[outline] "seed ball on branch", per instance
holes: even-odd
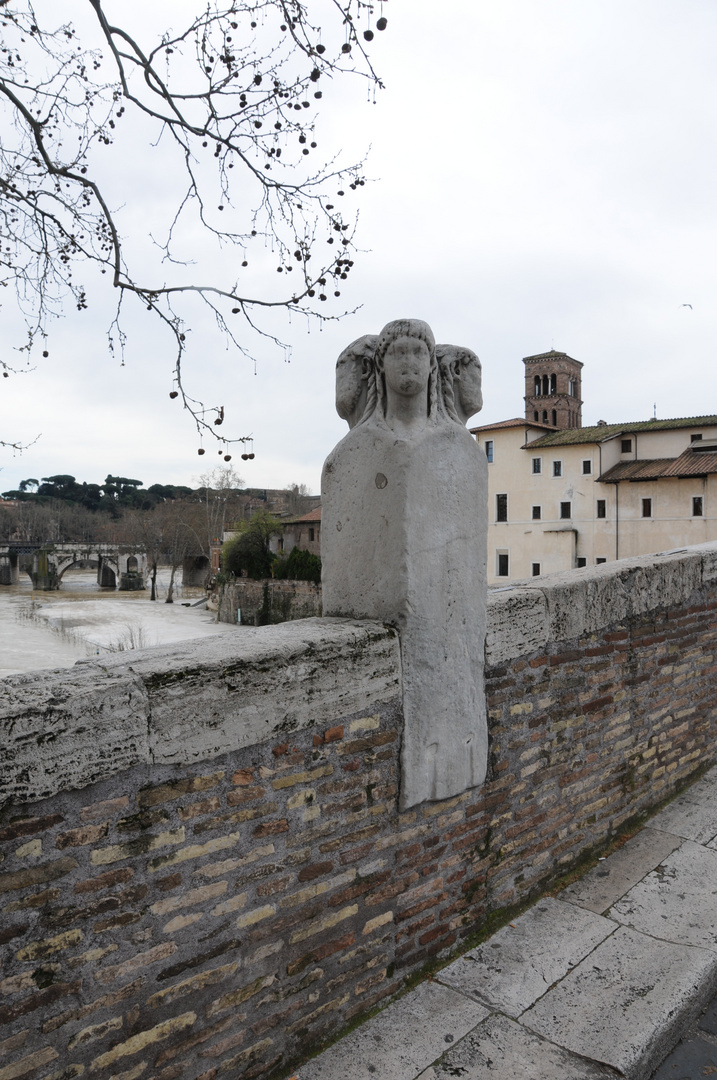
[[[178,396],[178,391],[174,390],[169,393],[170,400],[171,399],[176,399]]]
[[[380,17],[377,21],[376,25],[378,30],[381,31],[385,30],[387,26],[387,19],[384,17]]]

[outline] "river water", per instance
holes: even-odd
[[[180,580],[172,606],[165,603],[169,571],[159,576],[159,600],[149,601],[150,592],[122,593],[97,587],[95,570],[70,569],[64,574],[60,590],[50,592],[33,591],[29,578],[15,586],[0,586],[0,679],[17,673],[41,669],[69,667],[78,660],[91,656],[227,633],[241,633],[240,627],[214,622],[215,614],[198,605],[205,593],[201,588],[182,588]]]

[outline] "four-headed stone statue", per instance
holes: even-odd
[[[420,320],[404,319],[389,323],[377,338],[362,337],[341,354],[337,366],[337,409],[352,428],[325,461],[322,482],[322,574],[324,615],[377,619],[395,625],[400,633],[403,686],[404,731],[400,803],[403,810],[426,800],[443,800],[484,782],[486,768],[487,740],[483,678],[485,629],[487,462],[463,423],[481,407],[480,362],[470,350],[439,346],[440,363],[431,328]]]

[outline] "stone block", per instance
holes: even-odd
[[[549,638],[548,608],[544,593],[538,589],[518,587],[505,589],[493,589],[488,592],[485,665],[490,668],[508,663],[520,657],[543,649]]]
[[[717,951],[717,906],[714,899],[717,894],[717,852],[686,840],[678,849],[664,859],[658,868],[649,874],[610,909],[610,917],[645,934],[671,941]]]
[[[559,899],[602,914],[640,880],[681,844],[681,839],[647,827],[634,836],[622,847],[600,862],[581,879],[561,892]]]
[[[702,1009],[717,985],[717,959],[712,951],[657,940],[624,927],[620,928],[521,1017],[521,1023],[527,1028],[582,1057],[610,1065],[630,1080],[646,1080]]]
[[[577,964],[614,930],[614,924],[608,920],[555,899],[547,898],[540,901],[516,921],[500,930],[487,941],[442,970],[437,977],[440,982],[487,1005],[515,1018],[541,997],[551,985]]]
[[[462,1038],[488,1015],[488,1010],[446,987],[426,981],[408,996],[397,1001],[321,1055],[298,1070],[295,1080],[335,1080],[339,1077],[349,1077],[353,1080],[412,1080],[435,1059],[441,1049]]]
[[[617,1080],[619,1074],[609,1067],[585,1060],[527,1031],[513,1020],[500,1016],[491,1016],[462,1039],[455,1048],[447,1051],[436,1064],[421,1073],[415,1080],[453,1080],[456,1076],[466,1080]]]

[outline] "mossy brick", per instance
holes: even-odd
[[[55,845],[58,850],[62,850],[68,847],[72,847],[85,846],[89,844],[95,843],[107,836],[109,828],[109,822],[105,822],[97,825],[89,825],[58,834],[55,841]]]
[[[145,1004],[146,1008],[152,1009],[164,1006],[193,993],[204,990],[208,987],[216,985],[235,975],[240,966],[240,962],[236,961],[197,974],[172,986],[158,992],[149,997]]]
[[[260,976],[247,985],[234,990],[210,1003],[206,1009],[207,1019],[222,1012],[240,1005],[271,985],[276,981],[276,974],[271,974],[264,976]]]
[[[133,868],[128,867],[118,869],[109,871],[91,878],[86,878],[74,885],[74,892],[77,894],[100,891],[131,880],[135,872]]]
[[[278,819],[278,820],[262,823],[254,829],[253,834],[256,838],[262,838],[266,836],[280,834],[289,831],[289,824],[287,819]]]
[[[257,807],[244,809],[199,822],[194,827],[194,835],[200,835],[206,832],[254,820],[278,811],[278,803],[264,803]]]
[[[163,847],[180,844],[186,839],[184,826],[179,828],[155,835],[144,835],[123,843],[93,850],[90,857],[91,866],[105,865],[143,855]]]
[[[15,1080],[39,1069],[57,1059],[59,1055],[53,1047],[46,1046],[12,1064],[0,1067],[0,1080]]]
[[[29,895],[21,900],[11,902],[3,908],[3,914],[9,914],[18,911],[45,907],[49,904],[55,902],[62,894],[61,890],[57,888],[53,888]]]
[[[144,952],[137,953],[121,963],[114,965],[108,965],[94,972],[94,979],[101,984],[108,984],[140,970],[144,969],[167,958],[177,952],[177,946],[175,942],[171,941],[162,943]]]
[[[37,866],[24,868],[13,872],[0,873],[0,894],[18,890],[31,886],[56,880],[67,875],[78,866],[78,861],[71,857],[64,857]]]
[[[48,939],[44,939],[32,942],[18,951],[15,957],[20,961],[35,961],[75,946],[83,939],[83,932],[77,928]]]
[[[242,839],[242,834],[237,832],[215,838],[202,844],[189,845],[167,855],[161,856],[150,861],[149,866],[150,871],[156,871],[165,867],[189,860],[200,858],[205,855],[236,846]]]
[[[42,1024],[42,1032],[46,1034],[56,1030],[67,1024],[82,1020],[100,1010],[114,1008],[121,1002],[135,998],[143,984],[143,980],[139,979],[117,990],[99,997],[90,1003],[71,1010],[66,1011],[50,1018]]]
[[[209,902],[224,894],[228,887],[228,882],[224,880],[185,891],[175,896],[155,902],[150,908],[151,913],[157,915],[164,915],[181,908],[204,904]]]
[[[142,831],[160,824],[162,824],[170,819],[170,812],[164,807],[154,807],[120,819],[115,824],[115,828],[120,832],[133,832]]]
[[[228,941],[221,942],[209,949],[195,954],[182,961],[163,970],[156,975],[156,981],[160,982],[170,978],[174,978],[205,963],[239,949],[243,943],[240,938],[234,938]]]
[[[261,845],[240,858],[232,858],[213,863],[207,864],[193,872],[192,877],[207,877],[212,878],[229,874],[234,870],[251,864],[275,853],[275,845],[271,843],[267,845]],[[287,858],[287,865],[291,861]]]
[[[220,809],[221,803],[218,797],[212,796],[210,798],[190,804],[185,807],[180,807],[178,811],[179,817],[181,821],[187,821],[210,813],[214,813]]]
[[[41,1009],[45,1009],[59,1000],[67,996],[80,994],[82,985],[81,980],[70,983],[65,982],[57,983],[25,998],[11,1006],[0,1007],[0,1025],[9,1024],[21,1017]]]
[[[197,1018],[195,1012],[187,1012],[164,1021],[133,1036],[124,1042],[117,1044],[110,1050],[91,1061],[90,1071],[97,1071],[103,1069],[124,1057],[131,1056],[156,1043],[160,1042],[169,1037],[175,1032],[190,1027],[195,1023]]]
[[[64,818],[61,813],[43,816],[19,818],[8,825],[0,829],[0,842],[12,840],[46,831],[56,825],[63,822]]]
[[[224,770],[208,775],[172,780],[162,784],[141,789],[137,797],[138,805],[143,808],[175,800],[187,794],[209,790],[221,782],[225,775]]]
[[[67,1048],[70,1053],[77,1047],[103,1038],[111,1032],[120,1030],[122,1028],[124,1021],[122,1016],[116,1016],[97,1024],[91,1025],[79,1031],[69,1039]]]

